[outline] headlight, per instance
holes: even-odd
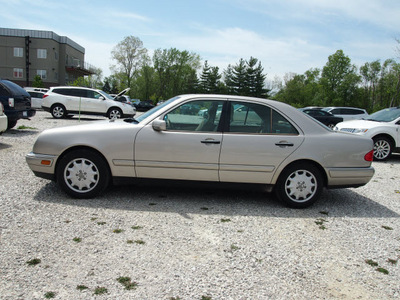
[[[355,134],[360,133],[364,133],[368,131],[368,129],[361,129],[355,128],[353,132],[353,133],[357,133]]]

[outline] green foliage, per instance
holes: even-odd
[[[34,78],[33,83],[32,81],[32,86],[35,87],[39,88],[43,88],[44,86],[41,76],[37,75]]]

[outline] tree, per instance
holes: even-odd
[[[32,85],[34,87],[41,88],[45,87],[44,86],[42,79],[40,75],[36,75],[34,78]]]
[[[204,64],[202,73],[200,77],[200,89],[202,93],[213,93],[215,94],[220,92],[220,80],[222,76],[219,72],[219,68],[217,67],[212,67],[208,65],[208,61],[206,60]]]
[[[112,55],[112,59],[116,61],[117,65],[112,66],[112,69],[117,73],[122,73],[126,78],[127,82],[127,86],[130,87],[133,78],[137,73],[139,69],[144,63],[148,58],[147,53],[147,49],[143,47],[143,43],[139,38],[132,36],[128,36],[114,47],[111,53]]]
[[[354,96],[357,89],[357,86],[360,81],[360,76],[357,75],[355,66],[351,64],[351,61],[349,57],[345,56],[342,50],[338,50],[336,53],[328,57],[328,61],[322,71],[321,82],[324,87],[326,98],[326,106],[334,105],[337,106],[348,106],[355,105]]]

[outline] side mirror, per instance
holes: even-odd
[[[155,119],[157,120],[154,120],[152,124],[153,130],[158,131],[165,131],[166,129],[166,124],[165,120]]]
[[[105,97],[101,96],[100,95],[99,100],[105,100]]]

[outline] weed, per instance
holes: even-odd
[[[209,296],[203,296],[202,295],[201,300],[211,300],[213,299]]]
[[[69,220],[65,220],[64,222],[68,224],[68,223],[72,222]]]
[[[36,258],[28,261],[27,260],[27,264],[31,266],[37,265],[37,264],[41,263],[41,260]]]
[[[243,230],[237,230],[238,233],[243,233],[245,231]]]
[[[208,208],[206,207],[202,207],[199,209],[204,210],[208,210]]]
[[[179,297],[170,297],[169,300],[181,300],[181,298]]]
[[[121,229],[114,229],[113,232],[116,233],[121,233],[125,230]]]
[[[328,215],[330,213],[327,211],[320,211],[319,213],[324,215]]]
[[[146,243],[144,241],[140,240],[135,240],[136,245],[137,244],[143,245]]]
[[[157,203],[149,203],[150,207],[151,206],[157,205]]]
[[[99,218],[95,217],[93,217],[89,220],[94,221],[98,219]]]
[[[133,244],[135,242],[132,240],[127,240],[128,245],[129,244]]]
[[[380,267],[375,270],[379,272],[380,272],[386,275],[390,274],[389,273],[389,271],[383,268]]]
[[[104,225],[107,223],[103,221],[100,222],[97,222],[97,225]]]
[[[84,285],[78,285],[76,289],[82,291],[88,289],[88,287]]]
[[[52,291],[45,293],[45,295],[44,295],[46,299],[50,299],[55,297],[56,293],[54,292],[50,292]]]
[[[378,266],[378,263],[370,259],[364,261],[366,262],[366,263],[371,266]]]
[[[398,261],[398,259],[388,259],[387,261],[393,265],[396,265]]]
[[[229,219],[221,219],[221,221],[222,223],[229,222],[232,220],[228,218]]]
[[[138,230],[144,228],[141,226],[136,225],[131,227],[133,230]]]
[[[79,243],[83,240],[82,239],[78,237],[74,237],[76,238],[73,238],[73,241],[77,243]]]
[[[320,218],[316,220],[315,223],[317,225],[319,225],[319,229],[323,230],[327,229],[325,225],[323,224],[326,222],[328,222],[324,219]]]
[[[230,248],[232,251],[238,250],[241,249],[237,246],[233,244],[232,244]]]
[[[94,291],[94,295],[101,295],[107,293],[108,293],[108,292],[107,288],[103,287],[96,287]]]
[[[120,277],[116,280],[124,286],[126,290],[132,290],[137,288],[138,284],[139,283],[133,282],[132,282],[130,277]]]
[[[382,229],[383,228],[387,230],[393,230],[393,228],[388,226],[382,225]]]

